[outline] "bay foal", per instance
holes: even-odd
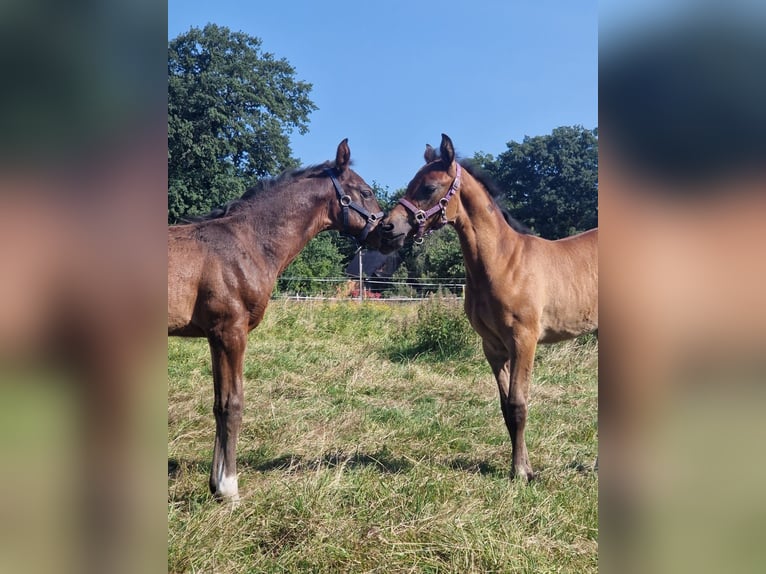
[[[275,179],[263,182],[233,202],[192,223],[170,227],[168,235],[168,335],[207,338],[211,350],[214,385],[215,442],[209,484],[211,492],[219,499],[237,500],[236,444],[242,420],[243,402],[243,365],[248,333],[261,322],[278,276],[313,237],[323,230],[335,229],[355,237],[360,242],[367,241],[383,215],[369,185],[350,168],[350,149],[345,139],[338,145],[335,162],[287,172]]]
[[[499,388],[501,409],[512,443],[512,475],[526,479],[533,478],[524,436],[527,414],[527,404],[537,343],[553,343],[594,331],[598,328],[598,271],[597,228],[565,239],[552,241],[520,232],[521,226],[501,210],[482,182],[472,172],[471,168],[456,162],[452,140],[443,134],[439,154],[428,145],[425,155],[426,163],[409,183],[405,195],[381,223],[381,251],[389,252],[402,247],[406,239],[414,236],[418,239],[428,232],[446,223],[452,224],[458,233],[466,270],[465,311],[472,326],[482,338],[483,349]]]

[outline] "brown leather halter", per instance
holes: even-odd
[[[439,200],[439,202],[425,211],[419,208],[405,198],[401,198],[399,201],[413,216],[416,222],[419,226],[415,236],[415,243],[419,244],[423,242],[424,235],[429,234],[448,223],[446,215],[446,208],[450,200],[454,195],[460,186],[462,169],[460,165],[456,163],[456,176],[445,196]],[[440,221],[429,229],[427,234],[424,234],[425,225],[428,220],[437,213],[441,213],[441,217]]]

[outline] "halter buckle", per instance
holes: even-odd
[[[351,203],[352,202],[352,198],[348,195],[344,195],[339,198],[339,200],[340,204],[345,207],[348,207]]]
[[[422,210],[420,210],[414,213],[414,217],[415,221],[419,224],[422,224],[426,222],[427,216],[425,212]]]

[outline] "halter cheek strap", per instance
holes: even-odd
[[[341,206],[343,223],[342,235],[351,237],[359,243],[363,243],[371,231],[382,219],[384,215],[383,211],[376,213],[371,213],[361,205],[353,201],[351,197],[343,191],[342,187],[335,175],[334,170],[326,167],[325,172],[330,178],[335,189],[338,200]],[[366,219],[366,224],[358,236],[351,235],[349,227],[349,208],[354,210]]]
[[[446,209],[449,202],[460,187],[462,170],[460,164],[456,163],[456,176],[444,197],[440,199],[438,203],[425,211],[419,208],[405,198],[401,198],[398,202],[411,212],[415,220],[419,227],[415,235],[415,243],[422,243],[423,237],[440,228],[448,222],[446,215]],[[427,234],[425,232],[425,226],[427,221],[437,213],[441,213],[440,221],[429,229]]]

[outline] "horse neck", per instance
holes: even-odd
[[[331,228],[332,224],[328,212],[329,192],[318,178],[313,185],[307,186],[306,182],[296,181],[254,196],[243,209],[245,223],[243,232],[250,235],[248,243],[259,248],[263,256],[274,263],[277,274],[281,273],[295,258],[310,240],[322,231]]]
[[[521,242],[521,235],[509,226],[505,220],[499,207],[479,182],[463,170],[462,182],[459,193],[456,197],[460,202],[453,225],[458,234],[468,277],[472,278],[489,277],[494,269],[497,269],[496,260],[500,254],[506,259]]]

